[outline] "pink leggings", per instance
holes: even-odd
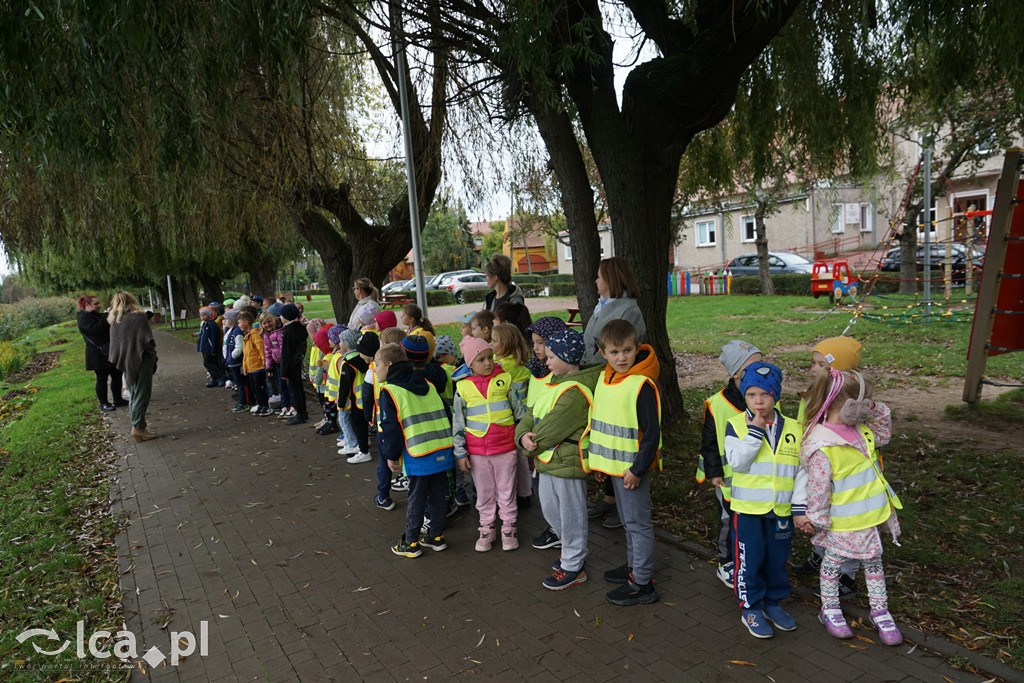
[[[492,527],[495,521],[495,503],[504,527],[515,528],[517,521],[516,482],[517,464],[517,451],[493,455],[470,455],[471,473],[476,491],[476,507],[479,513],[481,527]]]

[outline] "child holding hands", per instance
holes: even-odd
[[[794,522],[802,531],[815,534],[812,543],[825,549],[820,569],[821,621],[830,635],[842,639],[853,638],[853,634],[842,613],[839,601],[839,582],[842,565],[848,559],[862,560],[870,604],[870,618],[884,644],[895,645],[902,643],[902,635],[888,610],[886,586],[881,558],[882,546],[879,528],[886,527],[897,540],[900,532],[895,510],[903,507],[882,473],[876,449],[888,443],[891,433],[891,418],[887,405],[870,400],[865,380],[860,372],[831,369],[817,377],[807,395],[808,422],[800,458],[806,470],[806,517],[795,510]]]

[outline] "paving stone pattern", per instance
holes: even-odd
[[[411,559],[394,556],[388,548],[404,530],[405,494],[394,494],[398,507],[390,513],[373,507],[375,464],[349,465],[334,449],[335,436],[317,437],[310,425],[286,427],[281,419],[232,414],[227,389],[205,389],[201,358],[187,342],[157,333],[160,360],[148,422],[160,439],[141,444],[119,439],[123,465],[112,490],[115,512],[130,520],[117,542],[128,628],[138,636],[140,656],[152,647],[169,656],[171,632],[198,632],[206,620],[209,647],[172,665],[139,663],[132,680],[229,681],[481,680],[606,681],[628,678],[647,681],[980,681],[910,644],[894,648],[881,645],[874,631],[857,630],[862,639],[843,643],[829,638],[817,621],[815,605],[796,599],[788,604],[800,628],[761,642],[744,632],[732,594],[715,578],[713,564],[672,544],[659,542],[656,575],[661,603],[625,608],[606,604],[603,572],[626,561],[623,533],[590,523],[589,582],[556,594],[540,586],[559,552],[533,550],[528,543],[544,526],[537,506],[523,511],[519,523],[521,549],[475,553],[476,513],[471,507],[449,522],[447,550]],[[130,428],[125,410],[112,416],[114,431],[126,435]]]

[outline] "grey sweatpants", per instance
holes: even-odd
[[[608,477],[612,482],[615,493],[617,510],[626,533],[627,555],[627,563],[632,569],[633,579],[636,584],[645,585],[649,583],[653,576],[655,545],[655,540],[651,518],[650,487],[651,473],[645,473],[638,488],[630,490],[625,488],[623,477]]]
[[[562,542],[560,566],[563,570],[569,572],[579,571],[584,564],[587,554],[588,530],[586,480],[557,477],[541,472],[538,481],[538,493],[543,514],[545,519]]]

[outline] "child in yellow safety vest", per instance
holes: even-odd
[[[623,606],[652,603],[658,600],[653,578],[655,543],[651,514],[650,492],[652,471],[660,468],[661,430],[660,423],[661,413],[660,398],[656,381],[661,368],[652,346],[638,343],[638,331],[628,320],[610,320],[600,331],[598,341],[600,352],[607,363],[594,391],[594,402],[591,413],[590,464],[599,483],[611,479],[618,513],[626,533],[627,563],[604,573],[606,581],[623,584],[606,595],[607,602]]]
[[[584,563],[587,556],[588,530],[586,504],[589,457],[590,410],[593,404],[593,388],[602,369],[599,365],[581,372],[579,365],[582,359],[584,347],[582,333],[563,327],[559,330],[544,330],[550,334],[545,339],[546,364],[551,369],[546,382],[534,385],[530,395],[530,405],[516,432],[517,442],[529,457],[533,457],[538,475],[537,489],[542,511],[561,554],[552,574],[543,579],[542,587],[554,591],[564,590],[587,580]]]
[[[819,576],[822,605],[819,617],[830,635],[843,639],[853,638],[853,633],[844,618],[839,604],[839,577],[844,560],[855,559],[863,563],[870,606],[870,621],[877,628],[883,644],[899,645],[903,638],[889,611],[883,566],[880,527],[886,527],[896,540],[900,533],[896,512],[901,503],[882,473],[875,448],[889,442],[891,434],[891,418],[886,404],[871,401],[865,380],[859,372],[831,370],[817,377],[807,395],[807,423],[799,460],[807,471],[805,516],[794,508],[794,524],[806,533],[815,534],[812,543],[825,549]]]
[[[501,548],[509,552],[518,548],[517,526],[515,422],[523,416],[525,408],[512,387],[511,376],[495,363],[493,351],[486,341],[472,337],[462,339],[460,347],[471,375],[457,381],[452,416],[454,452],[460,471],[472,474],[476,495],[476,505],[479,516],[479,536],[474,548],[479,552],[490,551],[495,541],[495,507],[501,520]]]
[[[695,478],[699,484],[709,480],[714,487],[719,512],[717,542],[718,550],[718,568],[715,575],[732,590],[734,566],[730,483],[732,478],[732,471],[725,459],[724,445],[727,420],[744,411],[746,407],[743,396],[739,389],[739,383],[745,369],[750,364],[761,361],[763,357],[761,351],[750,343],[740,340],[732,340],[723,346],[719,360],[730,376],[727,386],[719,392],[705,399],[700,453]]]
[[[786,567],[792,543],[792,497],[799,461],[801,433],[799,423],[781,414],[775,406],[781,393],[782,371],[771,363],[759,362],[747,366],[740,382],[740,389],[745,399],[747,410],[727,420],[725,454],[733,473],[731,490],[735,540],[735,591],[742,613],[741,622],[755,638],[771,638],[775,634],[772,625],[783,631],[795,631],[796,621],[781,607],[780,602],[789,596],[790,586]]]
[[[355,348],[362,333],[357,330],[348,328],[340,333],[338,349],[340,356],[336,362],[337,368],[333,374],[337,376],[338,388],[338,419],[342,433],[338,440],[338,454],[346,456],[348,464],[358,464],[372,460],[369,450],[368,439],[368,426],[362,415],[362,386],[368,370],[368,364]]]
[[[520,401],[525,403],[531,374],[526,365],[531,355],[529,346],[519,329],[513,324],[505,322],[496,322],[492,330],[491,347],[494,352],[495,361],[511,376],[512,390]],[[517,458],[516,480],[517,504],[521,507],[529,507],[532,503],[532,486],[530,464],[525,455],[518,453]]]

